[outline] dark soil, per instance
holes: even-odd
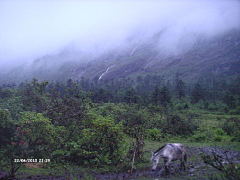
[[[227,153],[227,155],[230,160],[238,165],[240,162],[240,151],[231,151],[225,148],[215,147],[205,147],[201,148],[197,147],[188,147],[187,149],[188,155],[188,159],[187,168],[186,172],[180,172],[180,162],[178,161],[171,163],[170,168],[170,173],[165,177],[165,170],[161,168],[163,168],[163,163],[159,163],[157,171],[151,171],[151,164],[150,162],[143,167],[136,170],[131,174],[129,172],[111,173],[98,173],[93,170],[89,170],[88,173],[79,172],[79,173],[75,172],[74,175],[69,172],[65,172],[65,175],[59,175],[59,176],[48,174],[50,175],[41,175],[35,176],[24,173],[18,172],[17,174],[17,178],[12,178],[21,180],[26,179],[49,179],[54,180],[77,179],[95,179],[99,180],[130,179],[163,179],[167,178],[176,179],[210,179],[220,172],[214,168],[204,163],[199,153],[203,153],[211,155],[213,151],[219,155],[225,157]],[[0,179],[4,177],[7,173],[0,172]]]

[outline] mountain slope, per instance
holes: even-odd
[[[194,79],[200,76],[206,76],[210,75],[221,76],[230,76],[240,74],[240,31],[234,30],[227,33],[211,38],[201,37],[192,45],[190,45],[185,48],[183,47],[181,52],[170,54],[160,50],[158,44],[158,38],[153,37],[147,41],[139,43],[133,43],[129,44],[124,47],[108,51],[99,55],[90,55],[75,51],[66,50],[54,55],[49,55],[34,61],[31,65],[18,67],[4,74],[1,74],[2,82],[6,81],[19,82],[35,77],[40,80],[50,79],[51,80],[65,80],[70,78],[76,80],[80,79],[82,77],[86,77],[90,79],[96,79],[100,80],[125,77],[131,77],[144,76],[148,74],[164,75],[168,78],[174,76],[178,72],[183,79]]]
[[[107,79],[125,77],[135,77],[139,75],[143,76],[147,74],[153,74],[164,75],[168,77],[175,75],[175,73],[179,71],[180,75],[184,78],[190,79],[203,75],[208,76],[209,74],[213,74],[217,76],[228,76],[236,74],[240,74],[240,31],[232,31],[223,35],[210,39],[200,39],[193,45],[189,51],[176,55],[163,56],[156,47],[156,43],[152,42],[141,45],[137,45],[126,51],[109,54],[87,65],[84,73],[80,69],[74,73],[73,77],[77,78],[80,73],[90,78],[94,78],[94,76],[100,77],[102,75],[101,79]]]

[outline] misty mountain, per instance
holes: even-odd
[[[148,74],[157,75],[163,75],[168,78],[174,77],[178,71],[182,79],[189,80],[194,80],[200,77],[205,76],[213,75],[217,77],[239,75],[240,73],[240,31],[233,30],[226,33],[210,38],[204,36],[200,36],[192,43],[191,39],[196,37],[188,35],[189,41],[185,41],[179,43],[177,48],[173,47],[169,53],[166,49],[161,49],[159,43],[162,31],[143,41],[138,41],[137,37],[132,36],[124,46],[110,49],[101,53],[84,53],[71,46],[67,46],[57,53],[45,56],[37,59],[30,64],[16,67],[8,71],[1,71],[1,83],[12,82],[18,83],[26,80],[30,80],[34,77],[40,80],[66,80],[68,79],[79,80],[83,77],[100,81],[108,79],[130,77],[144,76]]]

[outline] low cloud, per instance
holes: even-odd
[[[13,64],[31,61],[48,54],[55,53],[69,44],[73,44],[77,50],[85,52],[98,52],[105,51],[111,48],[121,47],[125,46],[129,39],[135,36],[135,40],[140,42],[160,32],[161,32],[158,41],[159,49],[171,53],[178,53],[191,46],[200,36],[211,37],[215,36],[235,28],[240,28],[240,2],[237,0],[196,0],[192,1],[188,0],[162,1],[153,0],[145,1],[130,0],[122,1],[119,0],[113,1],[102,0],[96,1],[43,0],[27,1],[1,0],[0,5],[0,62]]]

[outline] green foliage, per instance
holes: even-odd
[[[16,131],[17,133],[16,139],[21,140],[20,144],[26,149],[26,153],[29,154],[29,152],[33,152],[32,156],[35,158],[50,158],[46,156],[53,150],[53,146],[55,146],[57,141],[56,137],[59,135],[56,128],[54,126],[49,119],[43,116],[44,115],[40,113],[28,112],[22,112],[20,116],[20,119],[16,126],[18,126]]]
[[[209,102],[208,101],[200,100],[196,103],[193,103],[195,108],[196,108],[197,111],[204,109],[208,109],[207,108],[209,104]]]
[[[200,100],[204,100],[205,98],[204,91],[200,84],[197,83],[194,88],[191,94],[191,100],[193,104],[194,102],[194,104],[199,102]]]
[[[171,97],[172,99],[169,89],[166,87],[168,86],[165,86],[161,88],[160,91],[160,102],[163,107],[165,107],[169,104],[171,103]]]
[[[20,153],[19,152],[21,151],[21,147],[18,143],[14,142],[13,143],[14,135],[15,124],[12,120],[11,115],[8,109],[0,109],[0,164],[2,168],[6,167],[5,168],[10,166],[10,170],[9,175],[8,175],[5,177],[6,179],[14,177],[16,172],[19,168],[21,164],[17,165],[14,162],[14,158],[19,158]]]
[[[162,128],[162,132],[171,134],[176,135],[186,135],[193,134],[194,130],[198,129],[197,128],[197,126],[191,118],[186,119],[177,114],[173,115],[167,116],[165,124],[163,121]]]
[[[0,99],[6,99],[10,98],[14,96],[14,90],[10,88],[3,88],[5,89],[0,88]]]
[[[229,114],[232,115],[239,115],[240,113],[240,106],[238,106],[234,109],[229,110]]]
[[[192,137],[193,141],[196,142],[204,142],[208,139],[207,138],[206,134],[202,133],[195,133]]]
[[[179,79],[175,82],[164,82],[164,77],[148,75],[142,78],[138,77],[136,82],[130,79],[98,81],[97,77],[93,83],[84,78],[76,82],[70,79],[66,82],[39,82],[35,79],[26,84],[22,83],[18,88],[0,88],[0,126],[1,144],[0,158],[2,164],[9,164],[12,157],[49,158],[57,164],[61,163],[65,164],[76,163],[83,166],[108,167],[112,166],[131,171],[135,168],[136,163],[144,162],[144,154],[145,138],[149,140],[165,141],[169,137],[179,141],[183,137],[195,142],[224,141],[240,141],[239,119],[235,118],[229,118],[222,122],[226,118],[218,114],[238,114],[239,102],[237,93],[231,98],[230,92],[227,100],[232,99],[236,107],[231,106],[231,101],[223,101],[224,93],[214,99],[212,94],[206,91],[203,96],[200,91],[207,87],[201,82],[201,88],[196,85],[193,91]]]
[[[233,95],[229,95],[229,93],[227,93],[224,98],[224,100],[230,109],[234,109],[236,106],[236,100],[234,96]]]
[[[7,178],[5,179],[12,178],[16,175],[15,174],[21,165],[22,164],[18,164],[14,163],[14,159],[17,158],[21,158],[20,153],[22,149],[21,144],[19,144],[19,142],[14,141],[15,129],[15,123],[16,122],[12,121],[10,113],[8,109],[0,109],[0,164],[2,168],[11,166],[10,167],[10,171],[8,175],[4,177]]]
[[[0,108],[3,109],[7,109],[10,113],[13,120],[14,118],[14,120],[18,118],[18,116],[17,116],[19,112],[23,111],[23,104],[21,100],[21,98],[18,94],[18,91],[14,89],[7,88],[5,89],[1,89],[0,87],[0,94],[2,94],[2,97],[0,97]]]
[[[123,128],[124,133],[128,135],[130,139],[129,145],[128,158],[129,161],[134,159],[136,162],[141,160],[143,157],[143,152],[144,140],[146,132],[146,128],[152,128],[150,126],[152,122],[153,118],[151,113],[149,112],[147,108],[140,108],[135,104],[128,105],[126,104],[118,104],[116,105],[108,103],[97,109],[100,114],[106,116],[110,116],[115,119],[115,123],[122,123],[124,130]]]
[[[174,99],[172,100],[173,104],[173,107],[175,111],[177,111],[182,112],[186,110],[189,110],[191,106],[189,105],[191,105],[187,98],[185,97],[184,99],[183,97],[180,99]]]
[[[127,91],[126,92],[124,98],[123,98],[125,102],[127,102],[129,104],[134,103],[138,103],[140,98],[137,94],[135,90],[133,88]]]
[[[0,147],[5,146],[8,144],[10,144],[11,140],[11,139],[14,135],[14,122],[12,120],[10,113],[8,109],[0,109]]]
[[[224,138],[223,137],[219,135],[215,135],[213,139],[214,142],[222,142]]]
[[[88,96],[88,94],[82,91],[81,91],[75,87],[74,89],[68,90],[66,95],[62,98],[57,92],[53,92],[53,94],[49,97],[48,102],[47,100],[48,104],[46,111],[44,113],[51,121],[54,126],[59,128],[61,130],[59,131],[64,131],[61,135],[61,141],[57,143],[59,144],[60,142],[60,147],[63,148],[66,144],[68,142],[77,141],[80,135],[81,131],[84,127],[83,121],[87,116],[87,109],[89,108],[90,104]]]
[[[191,139],[195,142],[208,142],[213,140],[214,134],[214,133],[211,127],[206,126],[206,124],[200,124],[202,125],[198,127],[196,131],[194,131],[194,135],[192,135]]]
[[[162,137],[162,134],[160,130],[156,128],[152,129],[146,129],[146,138],[149,140],[156,140],[161,141]]]
[[[26,111],[31,111],[42,112],[45,110],[46,106],[46,94],[45,89],[48,83],[48,81],[40,82],[39,83],[37,79],[33,79],[31,82],[26,84],[26,87],[22,87],[19,91],[18,93],[21,98],[21,99],[23,106],[23,110]]]
[[[215,134],[217,135],[221,135],[219,136],[224,135],[225,135],[225,133],[223,129],[221,128],[216,128],[215,130]]]
[[[225,121],[221,126],[222,129],[229,135],[233,136],[234,138],[233,137],[232,141],[236,141],[240,142],[240,122],[238,118],[234,117],[230,118],[226,120]]]
[[[185,83],[184,84],[183,80],[181,80],[178,76],[176,79],[176,88],[175,86],[176,93],[179,99],[183,98],[184,96],[185,98],[186,91],[185,93],[186,88]]]
[[[111,118],[107,118],[99,116],[96,117],[91,115],[84,121],[85,127],[82,131],[81,137],[79,137],[78,141],[70,143],[71,147],[71,156],[72,160],[79,163],[83,163],[87,165],[93,165],[100,166],[106,164],[118,164],[126,153],[125,145],[126,141],[123,132],[123,128],[121,123],[115,125],[114,122]]]
[[[211,111],[215,111],[222,112],[226,113],[228,110],[228,108],[226,104],[220,101],[216,101],[213,103],[208,103],[207,109]]]

